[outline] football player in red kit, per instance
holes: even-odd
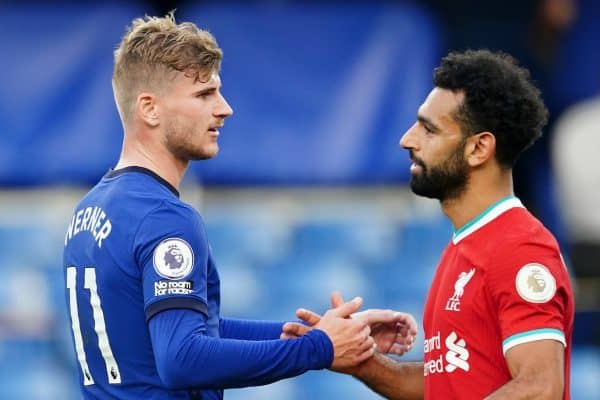
[[[424,362],[400,362],[379,354],[356,367],[342,371],[353,375],[377,392],[391,399],[462,399],[466,400],[569,399],[570,351],[574,310],[573,293],[557,242],[549,231],[527,211],[513,193],[512,169],[521,153],[540,137],[547,120],[547,112],[538,90],[531,82],[528,71],[506,54],[479,50],[448,54],[434,72],[434,88],[419,109],[416,121],[401,138],[400,145],[408,151],[412,161],[410,187],[418,195],[438,199],[444,212],[455,228],[454,236],[443,253],[428,294],[424,312]],[[307,312],[303,317],[313,323],[319,320]],[[295,324],[289,331],[301,329]]]

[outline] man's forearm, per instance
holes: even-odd
[[[517,378],[510,381],[485,398],[485,400],[509,400],[528,399],[551,400],[559,400],[563,398],[563,390],[562,381],[545,381],[532,376],[531,378]]]
[[[393,400],[418,400],[423,399],[424,393],[424,389],[423,362],[399,362],[378,352],[374,356],[355,369],[352,373],[355,377],[363,382],[374,391],[387,398]]]
[[[229,338],[245,340],[270,340],[279,339],[280,335],[282,331],[283,321],[268,321],[250,320],[227,318],[220,318],[220,337],[225,338]]]
[[[230,339],[203,335],[204,323],[200,313],[187,309],[170,309],[158,313],[149,320],[149,332],[152,343],[157,371],[164,385],[170,389],[196,388],[201,389],[223,389],[263,385],[282,379],[296,376],[308,370],[324,369],[330,366],[334,357],[332,344],[325,332],[316,329],[296,340],[267,340],[263,341]]]

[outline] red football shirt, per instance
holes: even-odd
[[[425,344],[424,349],[425,399],[482,399],[509,381],[511,377],[504,355],[511,347],[528,342],[545,339],[557,340],[565,345],[565,390],[563,398],[569,400],[570,351],[574,312],[574,301],[568,273],[565,267],[556,241],[548,230],[524,208],[518,199],[512,196],[498,202],[455,233],[452,241],[445,250],[438,266],[425,304],[424,317]]]

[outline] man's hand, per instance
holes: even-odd
[[[370,309],[352,314],[352,319],[360,319],[366,322],[371,328],[371,334],[375,341],[379,352],[386,354],[391,354],[402,355],[411,349],[417,333],[417,324],[415,319],[411,314],[393,311],[393,310]],[[333,292],[331,299],[332,305],[334,308],[343,303],[343,298],[339,292]]]
[[[362,304],[362,299],[358,297],[349,302],[341,304],[339,307],[327,311],[313,326],[314,329],[319,329],[323,331],[327,334],[333,345],[334,357],[331,367],[333,370],[352,367],[361,363],[372,356],[375,351],[375,344],[370,334],[370,329],[366,322],[349,318],[350,314],[358,310]]]
[[[371,329],[371,334],[377,346],[379,352],[391,354],[402,355],[411,349],[413,343],[417,332],[417,325],[413,316],[409,314],[388,310],[371,309],[360,312],[352,313],[351,318],[365,322]],[[295,338],[303,335],[312,329],[320,321],[321,317],[317,314],[311,311],[304,309],[299,309],[296,313],[297,317],[305,322],[308,326],[300,323],[290,322],[284,324],[281,336],[282,339]],[[343,300],[341,296],[338,292],[334,292],[331,298],[332,306],[335,308],[343,304]]]

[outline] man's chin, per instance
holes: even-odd
[[[416,190],[412,189],[412,191],[415,195],[431,199],[442,200],[439,195],[432,193],[429,192]]]
[[[215,144],[213,147],[199,151],[191,155],[190,160],[195,160],[195,161],[212,159],[212,158],[216,157],[219,151],[219,147]]]
[[[415,195],[428,198],[435,199],[440,199],[440,194],[436,191],[432,190],[432,188],[428,187],[420,182],[415,180],[414,175],[410,182],[410,186],[411,190]]]

